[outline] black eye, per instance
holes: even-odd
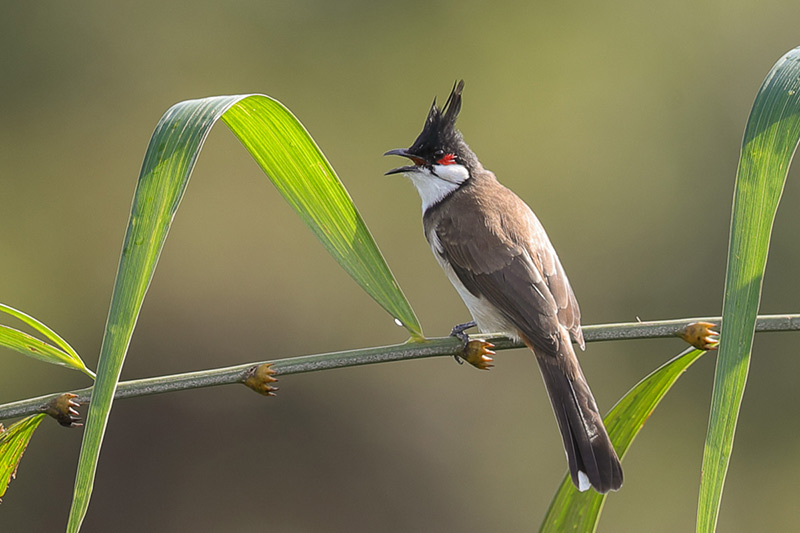
[[[437,161],[439,159],[445,155],[445,151],[440,149],[434,153],[434,156]]]

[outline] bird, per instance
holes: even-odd
[[[524,201],[498,181],[494,173],[485,168],[455,126],[462,104],[464,81],[460,80],[454,86],[444,106],[439,108],[434,100],[420,134],[409,148],[393,149],[383,154],[406,157],[411,164],[389,170],[386,175],[402,174],[411,180],[422,201],[424,233],[435,257],[469,310],[474,321],[453,328],[457,335],[475,324],[481,332],[501,332],[524,343],[535,355],[562,437],[572,482],[581,492],[592,488],[602,494],[621,488],[623,480],[622,467],[608,434],[573,347],[573,341],[583,350],[585,346],[578,303],[556,251],[538,218]]]

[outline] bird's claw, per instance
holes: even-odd
[[[694,347],[703,350],[716,350],[719,344],[719,332],[714,329],[717,325],[707,322],[696,322],[688,325],[679,332],[679,336]]]
[[[475,321],[468,322],[456,325],[451,330],[450,335],[457,338],[462,341],[462,346],[459,354],[455,354],[454,358],[459,365],[463,364],[465,358],[460,354],[466,353],[469,340],[469,336],[465,332],[466,330],[476,326],[477,325]]]
[[[465,346],[469,342],[468,335],[464,332],[468,329],[475,327],[477,325],[475,321],[472,321],[460,324],[453,327],[449,334],[463,341]]]

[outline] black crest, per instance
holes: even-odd
[[[460,79],[454,86],[445,104],[441,109],[437,107],[435,98],[428,114],[422,131],[408,151],[430,162],[437,161],[436,153],[440,151],[455,155],[458,162],[473,169],[477,162],[477,158],[464,141],[460,132],[454,127],[462,104],[462,93],[464,86],[464,81]]]

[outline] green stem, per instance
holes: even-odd
[[[295,357],[171,375],[120,382],[114,398],[119,399],[243,382],[249,370],[258,365],[269,363],[277,376],[378,363],[442,356],[454,356],[461,350],[461,341],[453,337],[444,337],[395,345]],[[632,339],[675,337],[689,324],[701,321],[719,324],[720,317],[699,318],[585,326],[583,330],[586,342]],[[17,418],[43,412],[46,404],[63,393],[57,393],[0,405],[0,420]],[[756,331],[766,332],[800,330],[800,315],[769,315],[757,317]],[[487,334],[473,336],[492,342],[495,350],[520,348],[524,345],[501,334]],[[83,404],[88,403],[91,397],[92,387],[70,391],[77,396],[76,401]]]

